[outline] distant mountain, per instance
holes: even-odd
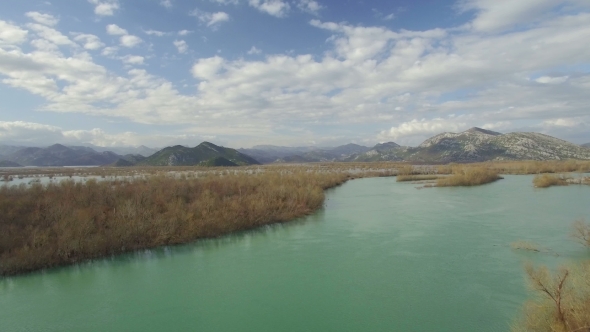
[[[13,153],[22,149],[27,148],[24,146],[20,146],[4,145],[0,145],[0,155],[5,156]]]
[[[227,148],[218,146],[208,142],[204,142],[193,148],[190,148],[179,145],[165,148],[137,163],[137,165],[162,166],[194,166],[198,165],[205,166],[230,166],[259,164],[259,162],[247,155],[241,153],[234,149]]]
[[[127,155],[131,154],[136,155],[141,155],[145,157],[151,156],[153,154],[159,151],[159,149],[151,148],[142,145],[137,147],[107,147],[91,146],[92,149],[99,152],[110,151],[116,153],[120,155]]]
[[[275,162],[279,159],[291,156],[300,155],[313,151],[320,149],[316,147],[291,147],[268,145],[258,145],[248,149],[237,149],[238,152],[242,153],[251,157],[262,163],[271,163]]]
[[[586,143],[584,144],[580,145],[583,147],[590,148],[590,143]]]
[[[9,161],[4,161],[0,160],[0,167],[23,167],[23,166],[17,163]]]
[[[250,156],[263,163],[292,163],[315,162],[321,162],[338,161],[353,155],[369,151],[369,147],[358,145],[353,143],[332,148],[328,147],[286,147],[267,145],[262,145],[256,146],[251,149],[239,149],[240,152]]]
[[[550,160],[575,159],[590,159],[590,151],[572,143],[539,133],[532,133],[520,132],[504,134],[475,127],[460,133],[442,133],[426,140],[419,147],[393,147],[389,149],[375,149],[346,160],[349,161],[405,161],[425,163],[473,162],[493,160]]]
[[[112,163],[121,157],[113,152],[98,152],[86,147],[75,147],[71,148],[60,144],[56,144],[45,148],[29,147],[20,149],[12,153],[5,155],[1,158],[4,161],[8,161],[27,166],[94,166],[108,164]]]

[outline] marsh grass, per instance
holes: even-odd
[[[569,177],[562,174],[558,175],[546,174],[535,175],[533,182],[534,186],[538,188],[545,188],[553,186],[567,186]]]
[[[441,176],[435,175],[398,175],[396,179],[397,182],[422,181],[435,180],[441,178]]]
[[[197,239],[215,237],[237,231],[250,229],[273,223],[285,222],[312,213],[324,204],[324,190],[339,185],[352,178],[372,176],[386,176],[390,173],[370,170],[357,174],[342,172],[305,171],[299,168],[269,170],[261,173],[233,173],[229,171],[203,173],[196,177],[169,175],[156,175],[131,179],[117,179],[105,181],[89,180],[85,182],[75,182],[70,180],[42,185],[38,183],[0,188],[0,275],[10,275],[78,262],[89,259],[142,249],[189,242]]]
[[[4,212],[0,225],[0,274],[11,274],[76,262],[90,258],[114,254],[131,250],[186,242],[205,237],[214,237],[230,232],[288,220],[311,213],[322,205],[324,198],[323,190],[343,183],[350,177],[343,174],[286,174],[269,173],[261,175],[212,177],[196,180],[180,180],[163,177],[152,177],[145,180],[98,182],[91,179],[84,184],[66,181],[56,184],[13,187],[0,189],[0,211]]]
[[[479,167],[464,167],[460,169],[454,169],[452,175],[440,178],[437,181],[436,186],[440,187],[461,186],[475,186],[490,183],[502,179],[495,170],[481,166]]]

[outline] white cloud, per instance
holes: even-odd
[[[144,58],[143,56],[131,55],[127,55],[121,58],[122,62],[129,65],[143,65],[144,63]]]
[[[56,26],[59,21],[58,19],[53,16],[49,14],[44,14],[37,12],[27,12],[25,15],[33,20],[38,23],[49,26]]]
[[[521,0],[517,1],[499,0],[464,0],[458,2],[458,7],[461,12],[474,10],[476,14],[475,19],[469,24],[474,30],[482,32],[490,32],[499,31],[538,22],[547,18],[547,10],[553,8],[569,4],[574,4],[582,2],[578,0]]]
[[[161,0],[160,2],[160,6],[161,5],[167,8],[171,8],[173,5],[171,0]]]
[[[250,50],[247,53],[247,54],[252,55],[257,54],[261,54],[262,52],[262,51],[254,46],[252,46]]]
[[[387,130],[380,133],[380,139],[387,140],[393,139],[394,141],[403,137],[405,138],[413,136],[419,136],[420,138],[424,138],[444,132],[456,132],[464,130],[468,128],[468,124],[461,119],[453,118],[436,118],[432,119],[423,119],[419,120],[415,119],[411,121],[402,123]]]
[[[187,30],[182,30],[178,32],[178,35],[183,36],[185,36],[189,34],[193,33],[193,31]]]
[[[96,63],[90,55],[55,29],[39,24],[28,24],[26,29],[0,20],[0,77],[2,84],[27,91],[44,99],[43,111],[84,113],[98,116],[119,117],[138,123],[193,126],[193,133],[238,136],[237,142],[256,141],[296,142],[301,141],[331,142],[336,137],[355,137],[359,140],[393,139],[403,144],[413,144],[438,131],[459,131],[472,126],[496,128],[505,132],[515,128],[533,128],[565,138],[590,141],[588,126],[567,126],[559,124],[590,123],[587,113],[590,102],[590,74],[583,70],[590,62],[590,50],[585,44],[590,38],[590,13],[584,10],[539,13],[544,19],[519,29],[476,30],[471,28],[410,31],[312,20],[310,24],[328,37],[327,51],[320,55],[288,53],[244,59],[219,56],[197,59],[190,68],[196,87],[193,93],[182,93],[172,82],[139,69],[118,73]],[[101,50],[105,56],[121,59],[115,46]],[[35,48],[31,50],[21,45],[28,40]],[[74,40],[82,45],[87,41],[72,35]]]
[[[194,9],[189,15],[196,17],[199,21],[205,24],[209,27],[215,28],[223,22],[229,21],[229,15],[224,12],[216,12],[214,13],[202,11],[198,9]]]
[[[535,80],[536,82],[544,84],[559,84],[563,83],[567,81],[569,77],[567,76],[554,77],[548,76],[541,76]]]
[[[63,46],[71,46],[75,47],[78,45],[74,42],[57,30],[47,26],[40,24],[34,23],[30,23],[26,26],[34,31],[36,35],[56,45]]]
[[[209,0],[212,2],[223,5],[227,5],[231,4],[235,5],[239,4],[239,1],[241,0]]]
[[[188,50],[188,44],[183,40],[175,40],[173,43],[176,48],[177,48],[178,52],[182,54],[187,52]]]
[[[223,58],[219,57],[220,56],[216,56],[211,58],[203,59],[198,60],[192,68],[192,73],[194,77],[205,80],[209,80],[215,78],[218,72],[222,69],[224,62]]]
[[[118,48],[116,47],[105,47],[101,53],[104,56],[112,58],[118,52]]]
[[[281,0],[249,0],[249,5],[259,10],[260,11],[276,17],[285,17],[290,9],[290,6],[288,2]]]
[[[396,17],[395,13],[391,13],[383,17],[383,20],[388,21],[392,20]]]
[[[110,16],[114,15],[114,12],[120,8],[119,1],[117,0],[88,0],[88,2],[96,6],[94,11],[96,15],[103,16]]]
[[[317,1],[313,0],[300,0],[297,2],[297,6],[300,10],[316,15],[318,15],[320,10],[324,8],[324,6],[320,5]]]
[[[132,35],[125,35],[120,37],[120,44],[125,47],[132,48],[143,42],[144,41],[140,38],[136,36]]]
[[[27,39],[28,31],[0,19],[0,44],[21,44]]]
[[[156,30],[153,30],[149,29],[151,30],[145,30],[144,32],[148,35],[152,36],[152,35],[160,37],[165,36],[170,34],[169,32],[165,32]]]
[[[107,33],[111,35],[127,35],[128,33],[128,31],[122,28],[115,24],[108,24],[106,28]]]
[[[73,36],[74,34],[74,40],[80,43],[82,43],[84,48],[90,50],[96,50],[104,47],[106,45],[105,44],[101,42],[100,38],[95,35],[89,34],[76,33],[72,33]]]
[[[46,146],[57,143],[71,145],[91,145],[103,147],[139,146],[144,145],[152,147],[158,147],[176,144],[182,144],[186,146],[193,146],[205,139],[211,140],[216,138],[216,136],[187,133],[170,134],[166,135],[140,134],[133,132],[125,132],[113,134],[106,132],[102,129],[96,128],[89,130],[65,130],[60,127],[44,124],[20,121],[16,121],[10,122],[0,121],[0,140],[4,143],[13,145]]]

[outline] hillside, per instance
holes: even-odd
[[[97,152],[90,148],[84,147],[67,147],[60,144],[56,144],[45,148],[31,147],[23,148],[9,154],[3,156],[1,160],[7,162],[11,162],[26,166],[93,166],[113,163],[121,157],[113,152]]]
[[[23,167],[23,166],[17,163],[9,161],[1,161],[0,159],[0,167]]]
[[[550,160],[573,159],[590,159],[590,150],[566,141],[555,138],[544,134],[520,132],[504,134],[475,127],[460,133],[442,133],[426,140],[417,147],[404,147],[394,146],[379,149],[375,148],[368,152],[350,158],[346,161],[405,161],[425,163],[474,162],[493,160]]]
[[[241,153],[234,149],[222,147],[216,145],[208,142],[204,142],[193,148],[190,148],[179,145],[165,148],[148,157],[137,163],[137,165],[156,166],[228,166],[260,164],[259,162],[251,157]]]
[[[372,148],[352,143],[331,148],[321,147],[287,147],[267,145],[262,145],[256,146],[251,149],[239,149],[238,151],[250,156],[263,163],[293,163],[316,162],[324,162],[341,161],[351,156],[369,151]]]

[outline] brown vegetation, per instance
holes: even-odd
[[[529,285],[534,297],[525,304],[520,318],[512,329],[513,331],[560,332],[590,331],[590,260],[579,264],[560,268],[556,273],[551,273],[547,267],[534,268],[531,264],[526,266],[526,272]],[[583,244],[590,248],[590,225],[586,224],[580,220],[574,224],[573,236]]]
[[[399,182],[418,181],[435,180],[441,178],[440,176],[434,175],[398,175],[396,181]]]
[[[485,184],[493,182],[497,180],[501,179],[496,170],[495,170],[480,166],[481,167],[465,167],[458,170],[454,170],[453,174],[447,177],[439,178],[437,181],[437,186],[441,187],[456,186],[473,186]]]
[[[534,186],[538,188],[545,188],[553,186],[568,186],[568,177],[564,175],[555,175],[545,174],[535,175],[533,182]]]
[[[179,179],[161,176],[130,180],[99,181],[90,180],[85,183],[65,181],[58,184],[0,187],[0,275],[7,275],[78,262],[83,260],[145,248],[189,242],[199,238],[214,237],[271,223],[287,221],[310,213],[321,207],[324,201],[323,190],[340,184],[353,177],[346,173],[288,172],[267,172],[252,175],[223,173],[201,177]]]
[[[571,235],[577,242],[590,248],[590,225],[586,223],[585,223],[583,219],[580,219],[574,222],[572,231]]]

